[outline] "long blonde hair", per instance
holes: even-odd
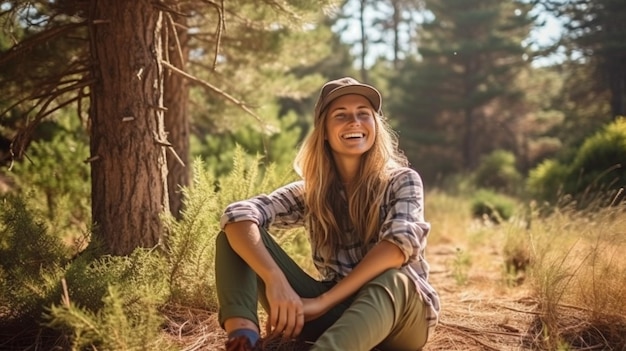
[[[375,113],[376,129],[374,144],[370,150],[363,154],[357,178],[353,181],[353,191],[348,201],[348,211],[345,210],[345,200],[340,196],[343,185],[336,169],[331,148],[326,139],[326,128],[327,110],[316,119],[313,130],[304,141],[295,160],[295,169],[305,181],[305,196],[306,218],[311,234],[311,244],[319,250],[332,254],[340,245],[350,242],[340,222],[345,222],[347,214],[355,235],[359,235],[364,249],[377,237],[381,226],[380,209],[392,169],[409,165],[407,159],[398,149],[397,136],[383,116]]]

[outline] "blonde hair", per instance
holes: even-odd
[[[376,238],[381,226],[380,209],[392,169],[409,165],[406,158],[398,149],[397,136],[383,116],[374,112],[376,124],[375,140],[370,150],[363,154],[358,175],[353,181],[353,192],[348,200],[348,208],[346,214],[345,201],[341,196],[343,185],[336,169],[331,148],[327,141],[325,124],[327,113],[323,112],[316,118],[313,130],[305,140],[299,151],[294,164],[296,170],[304,180],[305,188],[304,198],[306,211],[306,220],[311,232],[311,244],[321,252],[325,252],[324,258],[334,254],[340,245],[350,242],[345,236],[346,232],[342,230],[344,222],[349,219],[355,235],[359,235],[364,247],[360,248],[364,250]]]

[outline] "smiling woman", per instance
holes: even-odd
[[[429,267],[423,254],[430,225],[424,218],[424,193],[420,176],[416,171],[407,167],[407,162],[397,148],[397,141],[381,112],[382,98],[377,89],[347,77],[328,82],[322,87],[315,109],[314,129],[304,142],[295,163],[302,180],[280,187],[268,195],[260,195],[228,205],[221,219],[222,232],[217,236],[215,273],[221,326],[228,332],[227,351],[265,349],[258,324],[257,304],[259,300],[269,316],[266,327],[266,340],[279,338],[313,342],[311,350],[370,350],[376,347],[382,350],[417,350],[423,347],[438,321],[439,297],[428,281]],[[312,258],[323,280],[317,280],[307,274],[289,257],[267,231],[271,228],[303,227],[307,229],[312,248]]]

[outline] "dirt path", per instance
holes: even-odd
[[[481,265],[472,265],[467,274],[467,281],[462,285],[458,284],[454,274],[453,263],[457,256],[457,249],[450,245],[439,245],[429,248],[428,259],[431,264],[431,275],[430,280],[440,294],[442,301],[442,311],[440,317],[440,323],[424,351],[447,350],[491,350],[498,351],[531,349],[527,335],[533,324],[536,302],[530,298],[528,289],[523,286],[509,287],[503,281],[503,264],[499,252],[492,248],[486,248],[479,254]]]

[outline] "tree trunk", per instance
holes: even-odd
[[[464,170],[471,170],[473,167],[473,157],[474,135],[473,131],[474,127],[474,111],[470,108],[465,108],[463,111],[463,116],[464,120],[463,127],[463,132],[464,132],[462,145],[463,149],[462,148],[463,166]]]
[[[165,79],[164,102],[166,108],[165,117],[165,127],[172,149],[167,153],[168,175],[169,207],[173,216],[180,219],[183,206],[183,197],[181,191],[181,187],[189,185],[190,181],[189,149],[190,125],[188,114],[188,103],[189,87],[186,79],[180,75],[166,72]],[[167,46],[169,62],[184,71],[189,56],[188,41],[189,37],[186,30],[177,31],[177,36],[170,24],[168,27]],[[186,27],[186,19],[182,16],[172,15],[174,21]]]
[[[392,19],[393,27],[393,66],[396,70],[399,66],[399,62],[400,58],[399,59],[400,47],[400,25],[402,20],[401,15],[402,10],[400,4],[396,1],[392,1],[393,15]]]
[[[610,103],[613,120],[616,119],[620,116],[626,116],[626,63],[617,62],[613,65],[612,69],[606,73],[609,77]],[[619,60],[611,59],[617,61]]]
[[[164,142],[166,138],[163,120],[163,69],[160,62],[162,51],[161,28],[163,20],[162,13],[154,8],[151,0],[94,0],[91,4],[90,14],[91,32],[91,50],[94,61],[93,74],[97,81],[92,87],[90,112],[91,130],[92,217],[96,228],[94,234],[101,239],[107,251],[115,255],[126,255],[138,247],[152,247],[159,242],[162,231],[161,214],[168,209],[167,168]]]
[[[360,21],[361,43],[361,63],[360,72],[361,78],[360,76],[362,82],[368,82],[368,77],[365,59],[366,61],[367,52],[368,48],[367,47],[368,42],[367,35],[365,28],[365,12],[367,4],[367,0],[360,0],[360,15],[359,19]]]

